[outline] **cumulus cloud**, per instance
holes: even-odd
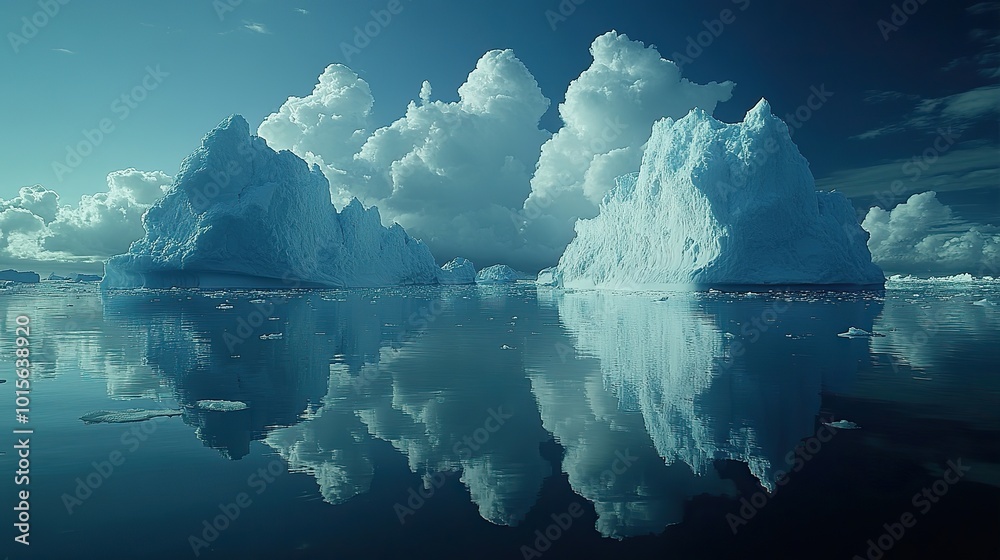
[[[59,205],[59,194],[40,185],[21,188],[17,197],[9,200],[0,199],[0,256],[7,260],[21,260],[33,262],[98,262],[112,255],[126,251],[130,243],[143,234],[141,218],[148,207],[169,188],[171,177],[161,171],[147,172],[130,168],[110,173],[107,177],[107,191],[83,196],[76,205]]]
[[[593,41],[594,64],[570,85],[559,111],[565,126],[553,136],[539,127],[539,120],[550,105],[531,73],[509,49],[486,52],[460,89],[457,102],[433,101],[431,84],[424,82],[402,118],[374,131],[370,118],[374,99],[367,83],[344,65],[327,66],[310,96],[290,98],[260,125],[258,132],[273,148],[290,150],[311,163],[319,164],[330,181],[332,201],[340,207],[353,197],[377,206],[386,222],[396,221],[427,244],[440,262],[459,255],[472,259],[479,268],[502,261],[528,271],[554,264],[573,235],[575,219],[596,215],[600,199],[613,185],[615,176],[637,170],[654,121],[666,116],[681,117],[696,105],[711,113],[718,102],[730,99],[732,82],[698,85],[681,78],[677,65],[661,58],[657,50],[612,31]]]
[[[959,219],[949,207],[938,201],[934,190],[914,195],[890,211],[877,207],[871,207],[861,226],[871,234],[868,244],[873,260],[887,273],[945,275],[963,273],[996,275],[1000,266],[1000,235],[995,228],[980,224],[970,224]]]
[[[654,122],[664,117],[680,118],[697,106],[712,114],[718,103],[730,99],[734,82],[697,84],[681,77],[681,69],[673,62],[662,58],[656,49],[612,31],[597,38],[590,48],[593,64],[570,84],[559,110],[564,126],[543,146],[537,170],[532,180],[532,193],[522,206],[527,223],[526,236],[548,246],[550,260],[559,256],[573,236],[575,219],[596,217],[601,199],[614,185],[614,178],[639,169],[644,148]]]

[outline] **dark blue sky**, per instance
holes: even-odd
[[[183,0],[153,4],[115,0],[68,3],[25,43],[11,38],[40,8],[35,0],[10,0],[0,7],[7,44],[0,50],[5,84],[0,99],[9,133],[0,139],[5,161],[0,198],[11,198],[20,186],[38,183],[60,192],[63,204],[105,188],[105,174],[126,167],[175,173],[180,160],[196,146],[201,136],[229,113],[242,113],[254,127],[289,96],[309,94],[318,74],[331,62],[345,62],[369,82],[376,100],[375,119],[386,124],[399,117],[426,78],[434,85],[435,97],[450,100],[484,51],[512,47],[553,103],[542,123],[552,131],[560,126],[556,108],[569,82],[591,63],[588,46],[601,33],[613,29],[658,47],[665,59],[682,52],[726,9],[735,16],[682,71],[696,82],[736,81],[733,99],[718,106],[716,117],[734,122],[761,97],[766,97],[779,117],[795,111],[821,85],[834,94],[797,130],[794,139],[808,160],[821,187],[846,190],[862,208],[896,179],[907,182],[903,198],[882,196],[882,202],[900,202],[907,193],[933,189],[971,219],[996,223],[1000,218],[998,199],[998,51],[998,9],[989,3],[930,0],[905,4],[912,13],[896,30],[880,29],[878,20],[892,21],[894,1],[799,2],[790,0],[714,0],[699,2],[584,1],[553,30],[547,10],[559,11],[560,0],[513,0],[504,3],[402,0],[402,11],[360,52],[346,60],[341,46],[371,19],[370,11],[386,9],[387,0],[288,3],[274,0],[228,0],[233,10],[217,13],[227,0]],[[66,148],[106,117],[115,118],[116,127],[80,165],[58,179],[51,162],[65,159]],[[168,74],[124,120],[112,109],[113,100],[142,82],[148,65]],[[939,128],[950,126],[961,135],[913,182],[902,164],[933,146]]]

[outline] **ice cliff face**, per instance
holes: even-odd
[[[655,123],[639,173],[620,177],[615,188],[605,199],[597,218],[577,221],[577,234],[548,280],[570,287],[602,287],[623,288],[686,284],[882,284],[885,276],[872,262],[866,243],[868,238],[845,195],[835,192],[817,192],[808,164],[791,139],[786,125],[772,114],[766,100],[761,100],[739,124],[723,124],[697,108],[678,121],[668,118]]]
[[[205,136],[200,147],[183,161],[171,189],[149,209],[143,219],[146,235],[132,244],[127,254],[112,257],[106,264],[102,288],[194,286],[214,287],[314,285],[348,287],[437,283],[440,272],[427,246],[411,238],[400,226],[383,227],[376,207],[366,209],[355,199],[339,213],[331,204],[328,182],[317,168],[312,168],[289,151],[274,152],[262,138],[251,135],[246,120],[234,114]]]

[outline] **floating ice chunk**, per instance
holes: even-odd
[[[235,307],[233,305],[227,302],[225,302],[220,304],[215,308],[222,310],[227,310],[232,309]]]
[[[500,347],[501,350],[511,350],[516,348],[505,344]]]
[[[217,400],[200,400],[196,402],[196,407],[204,410],[224,412],[243,410],[248,408],[248,406],[245,402],[239,401]]]
[[[461,257],[457,257],[441,267],[441,271],[438,278],[439,283],[447,285],[472,284],[476,283],[476,271],[472,262],[467,259]]]
[[[270,333],[268,334],[263,334],[258,337],[262,340],[279,340],[283,338],[283,333]]]
[[[992,302],[985,298],[984,298],[973,303],[973,305],[985,307],[992,307],[996,305],[996,304]]]
[[[839,429],[858,429],[861,427],[855,423],[851,421],[845,420],[837,420],[839,421],[828,422],[824,422],[824,425]]]
[[[477,273],[475,281],[478,283],[512,283],[524,279],[530,279],[530,276],[515,270],[507,265],[499,264],[485,268]]]
[[[101,410],[88,413],[82,416],[81,420],[88,424],[97,423],[125,423],[146,421],[158,417],[168,417],[177,416],[182,414],[181,410],[165,409],[127,409],[113,411]]]
[[[845,333],[840,333],[836,336],[848,338],[863,337],[882,337],[886,335],[878,333],[865,331],[865,330],[854,327],[850,327]]]

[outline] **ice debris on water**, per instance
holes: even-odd
[[[216,411],[223,412],[243,410],[248,408],[248,406],[245,402],[239,401],[217,400],[200,400],[196,402],[197,408],[210,411]]]
[[[82,416],[81,420],[88,424],[97,423],[120,423],[139,422],[149,420],[158,417],[168,417],[177,416],[182,414],[181,410],[167,409],[126,409],[110,411],[106,410],[101,410],[88,413]]]
[[[854,327],[850,327],[845,333],[840,333],[836,336],[847,338],[864,337],[881,337],[886,336],[879,333],[869,332],[859,328]]]
[[[996,304],[992,302],[985,298],[984,298],[973,303],[973,305],[985,307],[992,307],[996,305]]]
[[[855,423],[851,421],[845,420],[844,419],[831,422],[824,422],[824,425],[838,429],[858,429],[861,427]]]
[[[263,334],[258,337],[262,340],[279,340],[283,338],[283,333],[270,333],[268,334]]]

